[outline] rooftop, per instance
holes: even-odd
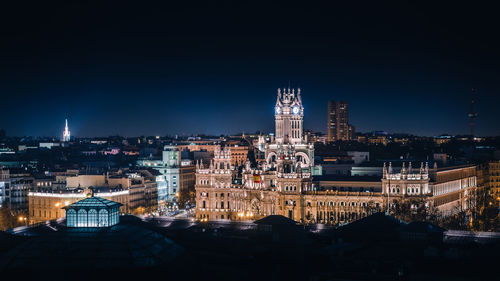
[[[93,197],[86,198],[76,202],[68,206],[63,207],[64,209],[79,208],[107,208],[118,207],[122,205],[122,204],[99,197],[91,196]]]

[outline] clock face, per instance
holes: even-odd
[[[294,114],[298,114],[299,112],[299,107],[298,106],[294,106],[293,109],[292,108]]]
[[[280,114],[281,112],[281,108],[280,107],[276,107],[275,110],[276,114]]]

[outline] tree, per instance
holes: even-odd
[[[1,208],[0,206],[0,230],[6,231],[5,230],[21,225],[20,224],[18,220],[18,214],[14,211],[6,206],[2,206]]]
[[[369,200],[371,201],[367,202],[367,205],[363,207],[364,210],[367,215],[368,216],[376,212],[377,212],[381,211],[377,207],[374,201],[373,200]]]
[[[195,203],[195,192],[193,188],[181,188],[179,191],[178,201],[178,205],[179,209],[183,209],[187,207],[189,204],[189,206],[193,206]]]
[[[433,223],[437,223],[438,219],[438,210],[429,202],[428,197],[424,196],[418,196],[416,197],[405,197],[398,200],[394,200],[392,206],[393,206],[390,210],[391,215],[399,219],[407,222],[418,221],[425,221]]]
[[[488,191],[487,189],[483,188],[478,188],[470,191],[466,201],[469,207],[468,212],[470,219],[470,229],[476,231],[498,231],[500,228],[500,220],[498,210],[498,204]]]
[[[457,204],[452,212],[452,215],[444,217],[442,217],[439,223],[440,226],[447,229],[458,230],[469,230],[468,217],[467,212],[462,208],[461,204]]]

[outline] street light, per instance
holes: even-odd
[[[23,216],[19,216],[18,219],[19,222],[23,223],[23,221],[26,225],[27,223],[28,218]]]

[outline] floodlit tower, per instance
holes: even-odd
[[[474,103],[475,103],[474,97],[476,93],[476,89],[474,88],[472,88],[471,101],[470,110],[468,114],[469,120],[470,118],[470,122],[471,136],[473,140],[474,138],[474,128],[475,122],[474,124],[475,117],[476,119],[478,115],[475,109]]]
[[[67,142],[70,141],[70,133],[68,125],[68,122],[66,118],[65,123],[65,130],[63,132],[63,139],[62,137],[63,142]]]
[[[277,99],[275,107],[275,130],[276,142],[282,144],[295,144],[302,143],[303,133],[303,123],[304,109],[302,105],[301,94],[301,89],[296,90],[288,88],[289,89],[278,89]]]

